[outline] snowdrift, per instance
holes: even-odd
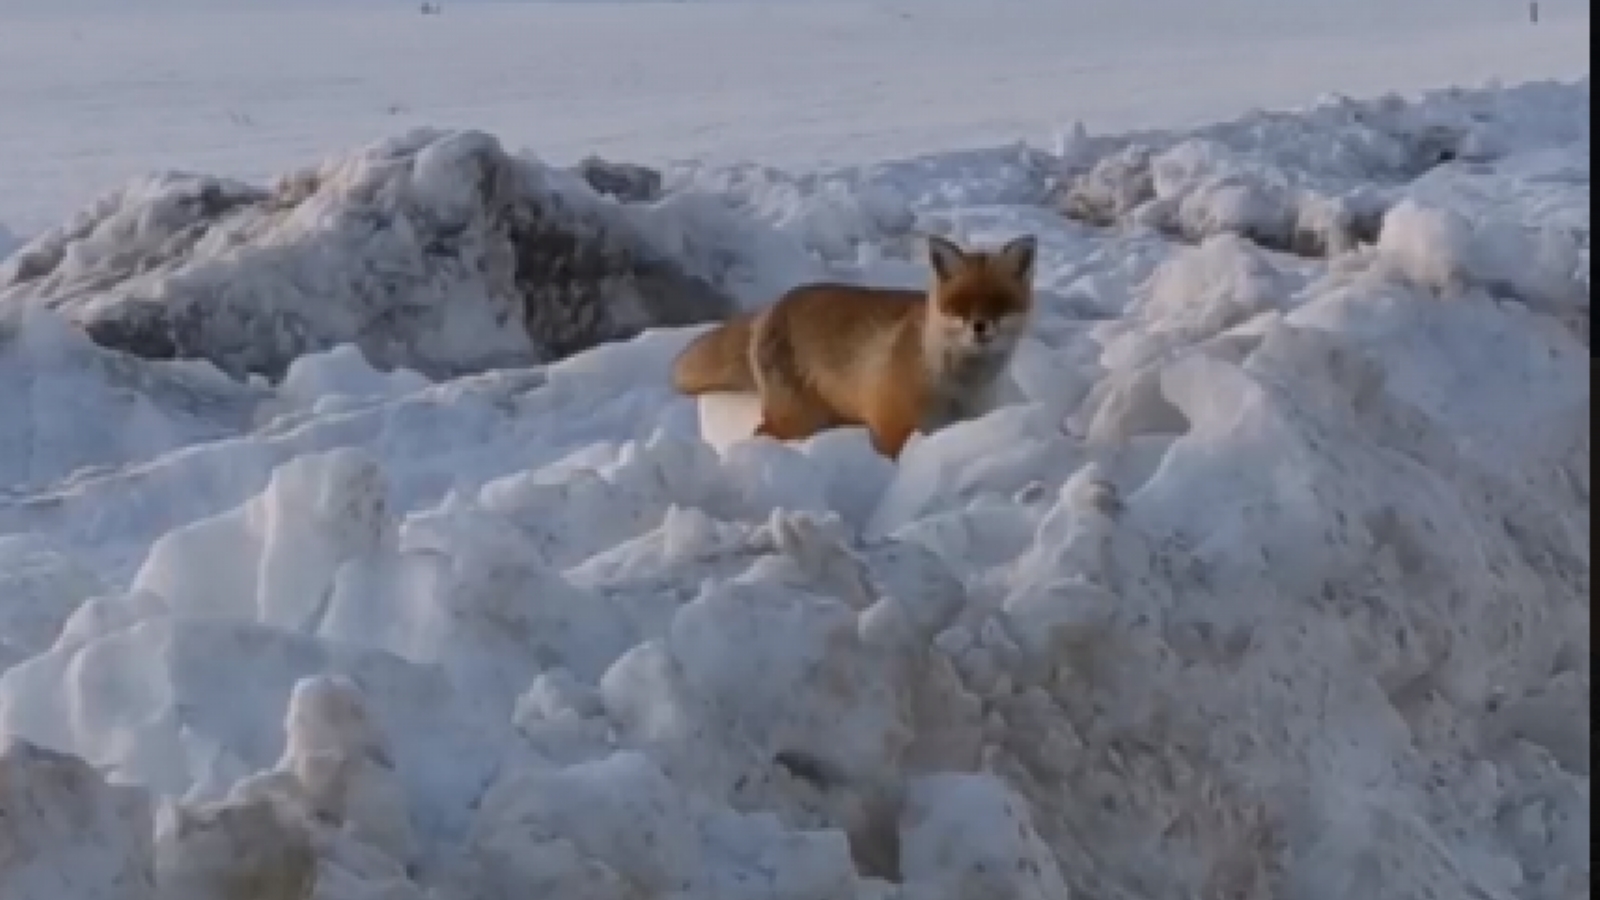
[[[493,138],[479,133],[422,131],[382,143],[285,178],[268,189],[184,172],[155,175],[112,193],[69,223],[23,246],[0,271],[0,305],[43,304],[85,327],[98,343],[151,359],[200,358],[236,375],[255,373],[278,377],[302,354],[353,343],[377,364],[446,376],[495,366],[539,363],[654,326],[693,324],[726,316],[733,301],[712,281],[719,273],[694,270],[650,240],[626,206],[605,200],[590,184],[631,199],[650,195],[649,172],[591,160],[575,175],[507,154]]]
[[[893,467],[850,430],[791,446],[750,439],[714,449],[701,438],[709,411],[666,388],[667,362],[694,329],[656,329],[546,365],[437,381],[375,366],[349,345],[295,357],[276,385],[238,384],[201,362],[149,362],[103,346],[31,303],[4,312],[0,471],[14,487],[0,500],[0,732],[17,736],[0,758],[1,839],[23,849],[0,865],[0,895],[21,900],[72,897],[516,900],[883,900],[1494,897],[1569,900],[1589,885],[1590,460],[1587,231],[1588,84],[1435,96],[1385,113],[1408,123],[1457,120],[1496,152],[1393,184],[1371,241],[1325,259],[1277,253],[1227,231],[1175,242],[1163,228],[1086,226],[1053,210],[1043,153],[1005,149],[800,177],[751,168],[669,172],[647,220],[684,261],[739,253],[772,279],[821,271],[912,283],[907,234],[935,228],[987,243],[1029,229],[1041,235],[1041,320],[1018,360],[1014,405],[916,441]],[[1314,178],[1319,151],[1368,141],[1340,105],[1240,121],[1285,182]],[[1301,144],[1271,137],[1300,120]],[[1166,147],[1214,138],[1169,134]]]
[[[1062,135],[1063,174],[1053,203],[1073,219],[1099,225],[1136,223],[1194,243],[1217,234],[1236,234],[1273,249],[1314,257],[1340,254],[1376,240],[1385,212],[1405,196],[1467,187],[1480,208],[1503,179],[1486,178],[1519,143],[1525,129],[1536,129],[1552,154],[1515,154],[1521,181],[1542,181],[1554,189],[1519,189],[1502,196],[1513,208],[1500,211],[1501,221],[1588,232],[1586,168],[1573,180],[1566,151],[1587,140],[1587,124],[1572,116],[1553,118],[1541,112],[1561,104],[1564,85],[1535,83],[1484,95],[1466,91],[1446,92],[1422,109],[1394,95],[1370,102],[1335,96],[1306,114],[1266,113],[1184,134],[1163,133],[1091,136],[1079,128]]]

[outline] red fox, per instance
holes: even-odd
[[[1027,234],[994,251],[969,250],[941,237],[929,237],[927,250],[933,278],[925,292],[825,283],[798,286],[761,311],[741,314],[695,339],[676,359],[672,378],[677,391],[691,395],[717,391],[752,392],[759,396],[763,418],[755,433],[781,440],[801,440],[833,427],[865,425],[877,452],[896,460],[914,431],[930,431],[986,412],[1031,316],[1037,240]]]

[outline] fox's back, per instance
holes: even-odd
[[[845,284],[821,283],[796,288],[783,296],[767,312],[757,338],[765,342],[765,355],[772,365],[787,367],[847,420],[859,419],[863,393],[914,376],[902,368],[919,366],[919,335],[927,297],[921,291],[865,287]]]

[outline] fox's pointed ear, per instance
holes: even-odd
[[[930,263],[938,281],[943,282],[951,279],[967,261],[967,255],[961,247],[952,241],[936,235],[928,235],[927,240],[927,249]]]
[[[1034,274],[1037,251],[1037,238],[1033,235],[1024,235],[1005,244],[995,256],[1008,273],[1023,281],[1030,281]]]

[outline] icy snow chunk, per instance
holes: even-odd
[[[385,476],[379,462],[362,451],[343,449],[323,454],[297,457],[276,470],[266,489],[242,507],[171,532],[156,543],[133,582],[132,589],[161,595],[178,615],[236,618],[295,630],[313,628],[324,613],[341,565],[377,553],[391,537]]]
[[[94,345],[81,331],[57,314],[26,305],[0,303],[0,409],[4,414],[4,427],[0,427],[0,494],[73,476],[88,477],[116,466],[145,462],[192,443],[228,437],[247,429],[267,392],[233,382],[207,364],[190,362],[146,362]]]
[[[301,797],[322,820],[338,823],[350,834],[403,863],[412,861],[415,849],[409,810],[388,740],[368,710],[363,694],[347,676],[326,676],[299,681],[291,695],[285,722],[287,741],[278,769],[294,774]]]
[[[166,894],[158,895],[154,880],[152,810],[149,796],[140,788],[108,785],[87,763],[75,757],[53,752],[20,740],[6,739],[0,749],[0,860],[0,895],[9,900],[142,900],[169,900]]]
[[[704,876],[700,839],[692,823],[688,798],[643,754],[624,751],[600,760],[556,770],[531,770],[511,773],[498,780],[483,799],[467,852],[481,870],[480,897],[491,900],[538,896],[618,900],[638,896],[666,896],[691,891]]]
[[[1097,384],[1079,408],[1068,420],[1067,426],[1075,434],[1080,434],[1089,443],[1106,446],[1146,436],[1176,437],[1186,432],[1190,424],[1162,393],[1160,373],[1163,367],[1159,362],[1139,366],[1118,367]]]
[[[1567,94],[1587,92],[1586,85],[1538,83],[1486,91],[1445,90],[1411,101],[1392,96],[1365,102],[1336,97],[1297,113],[1258,112],[1189,132],[1148,132],[1120,137],[1090,137],[1080,130],[1060,152],[1062,182],[1054,202],[1068,217],[1098,225],[1139,224],[1192,241],[1231,232],[1273,249],[1317,258],[1347,253],[1374,240],[1385,211],[1399,196],[1419,194],[1482,205],[1510,206],[1524,223],[1566,224],[1588,213],[1571,202],[1574,190],[1552,191],[1532,179],[1513,184],[1518,165],[1502,159],[1550,152],[1587,155],[1588,126],[1584,104]],[[1588,172],[1573,180],[1565,163],[1561,176],[1586,193]],[[1486,168],[1498,175],[1477,186],[1472,173]]]
[[[876,615],[889,615],[903,620],[903,624],[909,627],[917,649],[925,647],[930,638],[958,616],[967,599],[964,585],[958,576],[935,550],[914,541],[891,540],[871,545],[860,553],[861,564],[869,570],[874,596],[881,597],[873,607],[863,612],[862,631],[865,638],[871,639],[872,618]]]
[[[357,346],[342,344],[324,352],[308,354],[294,360],[277,388],[277,395],[301,407],[316,408],[320,402],[333,399],[353,400],[392,399],[424,389],[431,383],[427,379],[411,371],[400,369],[381,373],[370,366]]]
[[[1383,798],[1342,793],[1324,801],[1320,814],[1326,818],[1319,839],[1306,848],[1303,860],[1294,868],[1288,884],[1295,895],[1313,900],[1333,900],[1357,896],[1374,898],[1504,896],[1517,896],[1522,878],[1515,869],[1488,877],[1447,854],[1426,822],[1401,812]]]
[[[1060,202],[1066,216],[1098,225],[1112,225],[1123,221],[1198,242],[1230,233],[1266,248],[1308,256],[1327,256],[1349,251],[1371,236],[1377,217],[1388,203],[1381,194],[1359,188],[1339,188],[1340,194],[1329,194],[1297,182],[1287,170],[1237,154],[1214,139],[1189,139],[1163,151],[1135,144],[1096,160],[1072,179]]]
[[[306,732],[313,768],[331,761],[332,784],[357,773],[334,757],[316,756],[329,745],[375,747],[358,727],[361,717],[338,703],[295,707],[304,724],[263,719],[261,710],[286,710],[303,679],[340,673],[361,687],[361,705],[388,740],[387,756],[403,789],[415,832],[435,840],[465,830],[472,800],[487,783],[511,734],[508,721],[487,715],[476,697],[458,692],[441,672],[381,653],[351,649],[236,621],[158,617],[73,647],[58,647],[0,675],[0,728],[82,753],[98,765],[164,793],[200,800],[217,797],[241,777],[275,767],[291,737],[289,729],[317,725]],[[64,708],[80,711],[70,719],[59,714]]]
[[[716,457],[704,445],[656,431],[650,438],[604,449],[591,446],[577,458],[562,459],[539,471],[509,475],[486,484],[479,493],[483,507],[502,516],[532,542],[541,562],[559,569],[581,563],[601,548],[614,547],[657,527],[674,505],[714,505],[731,491],[718,471]],[[407,523],[404,540],[407,547],[423,547],[435,539],[425,536],[424,519],[416,518]],[[481,540],[502,542],[486,531]]]
[[[1464,217],[1445,209],[1429,209],[1409,199],[1396,206],[1386,217],[1378,248],[1418,282],[1441,290],[1456,284],[1466,276],[1467,254],[1470,250],[1473,236],[1471,223]]]
[[[41,652],[55,643],[70,619],[83,602],[106,592],[106,588],[93,572],[49,546],[47,542],[24,535],[0,537],[0,639],[20,651]]]
[[[1448,422],[1458,451],[1494,471],[1508,472],[1522,468],[1585,471],[1586,463],[1573,468],[1573,451],[1589,448],[1590,349],[1559,327],[1539,327],[1539,319],[1521,306],[1477,301],[1445,303],[1423,302],[1412,292],[1389,289],[1375,296],[1364,283],[1360,291],[1338,290],[1294,312],[1286,321],[1311,333],[1333,331],[1359,343],[1369,364],[1347,364],[1338,381],[1344,390],[1369,395],[1380,387],[1434,422]],[[1418,425],[1401,420],[1382,425],[1392,441],[1416,442],[1423,436]]]
[[[1562,230],[1491,222],[1475,223],[1456,211],[1407,200],[1394,207],[1385,218],[1377,249],[1396,272],[1419,286],[1450,294],[1475,287],[1519,300],[1542,312],[1560,317],[1589,316],[1589,290],[1579,281],[1581,247],[1571,234]]]
[[[865,900],[845,836],[836,830],[787,831],[776,816],[764,813],[745,815],[722,812],[701,821],[700,826],[706,845],[707,864],[705,875],[707,895],[747,900],[836,900],[849,897]]]
[[[475,529],[460,528],[449,552],[414,548],[396,556],[354,563],[341,570],[318,633],[329,639],[390,650],[412,661],[442,665],[456,683],[488,704],[509,706],[543,668],[559,665],[592,682],[638,638],[632,622],[605,597],[580,589],[540,561],[539,547],[502,518],[484,515]]]
[[[1142,287],[1125,320],[1103,327],[1105,349],[1101,360],[1115,378],[1126,377],[1136,367],[1185,348],[1192,347],[1262,315],[1289,307],[1294,283],[1260,249],[1233,235],[1218,235],[1192,248],[1181,248],[1159,266]],[[1091,392],[1090,405],[1099,405],[1096,395],[1105,392],[1104,384]]]
[[[887,535],[933,513],[967,508],[975,501],[986,496],[1010,496],[1033,480],[1063,477],[1079,459],[1066,445],[1057,411],[1042,404],[1008,406],[973,420],[954,424],[913,442],[903,454],[865,530],[869,537]]]
[[[682,609],[674,619],[668,642],[686,681],[717,708],[738,718],[748,738],[773,751],[793,751],[824,759],[854,775],[876,777],[891,773],[897,756],[910,736],[894,659],[884,659],[858,642],[855,616],[837,603],[810,596],[735,583],[705,594]]]
[[[194,805],[174,804],[163,809],[157,834],[156,874],[162,900],[311,900],[317,869],[310,833],[269,797]]]
[[[909,786],[902,821],[902,865],[905,881],[943,900],[1069,900],[1069,890],[1057,868],[1055,857],[1034,828],[1026,802],[992,776],[946,774],[914,779]]]
[[[75,649],[93,640],[119,632],[142,621],[169,615],[172,610],[163,596],[146,591],[133,591],[123,594],[112,594],[89,599],[76,609],[65,621],[52,649],[59,650]]]
[[[760,438],[735,445],[726,451],[722,464],[744,508],[765,513],[777,510],[787,510],[825,513],[831,510],[825,470],[813,462],[794,445],[765,438]]]
[[[893,776],[898,758],[913,737],[906,710],[905,662],[862,643],[855,614],[841,603],[779,585],[734,580],[711,588],[676,613],[665,642],[642,644],[615,664],[600,684],[609,711],[638,740],[662,755],[669,771],[723,793],[731,790],[740,770],[754,761],[766,763],[782,752],[824,761],[847,779],[868,785]],[[704,732],[714,717],[738,723],[735,732],[720,735]]]
[[[1157,197],[1176,205],[1177,224],[1183,233],[1199,238],[1221,233],[1280,235],[1292,229],[1292,195],[1280,172],[1247,164],[1218,143],[1190,139],[1152,159],[1153,188]]]
[[[828,429],[802,442],[786,443],[764,438],[749,439],[721,451],[721,478],[724,495],[749,516],[764,516],[776,510],[836,514],[853,529],[863,529],[896,472],[896,465],[878,454],[862,428]]]
[[[858,429],[835,429],[821,432],[799,446],[800,453],[817,468],[826,500],[826,508],[838,513],[844,521],[859,529],[865,524],[893,477],[896,468],[895,464],[877,452],[863,431]]]

